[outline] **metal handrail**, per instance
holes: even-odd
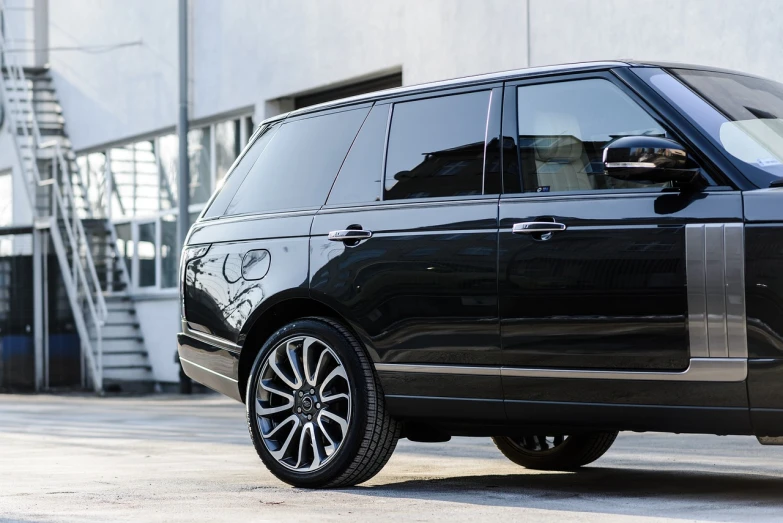
[[[6,39],[0,34],[0,55],[13,85],[14,92],[13,105],[9,97],[4,76],[0,73],[0,88],[12,132],[15,149],[30,187],[36,189],[46,187],[51,188],[51,214],[49,218],[50,232],[79,335],[92,376],[93,386],[97,392],[102,391],[102,328],[109,314],[102,293],[87,237],[76,209],[76,203],[70,180],[70,170],[58,142],[54,142],[53,176],[51,180],[42,180],[37,164],[37,150],[52,147],[52,143],[43,145],[33,102],[33,93],[28,87],[23,68],[14,57],[7,53]],[[97,350],[94,354],[88,327],[84,315],[84,307],[80,307],[80,299],[87,303],[86,309],[96,333]],[[31,153],[29,166],[24,164],[24,158],[17,134],[20,130],[25,142],[30,142]],[[69,262],[59,228],[61,215],[72,258]],[[33,211],[37,211],[36,192],[27,191]],[[65,191],[61,190],[57,178],[58,163],[63,175]],[[23,115],[26,104],[30,120],[17,121],[17,114]],[[82,260],[82,252],[90,275],[88,280]],[[0,0],[0,13],[5,11],[4,1]]]

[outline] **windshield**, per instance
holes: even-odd
[[[783,178],[783,84],[760,78],[722,72],[673,68],[669,70],[673,77],[659,70],[657,74],[649,75],[650,84],[668,98],[699,125],[753,183],[761,187],[767,187],[772,182]]]

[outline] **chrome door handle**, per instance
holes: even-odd
[[[368,230],[363,230],[350,229],[346,230],[329,231],[328,238],[331,241],[340,241],[344,242],[351,241],[359,241],[368,239],[372,237],[372,232]]]
[[[523,234],[546,233],[558,232],[566,230],[566,225],[564,224],[553,222],[521,222],[513,225],[512,229],[512,233],[517,234]]]

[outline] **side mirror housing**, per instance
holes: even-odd
[[[677,185],[688,185],[696,181],[700,176],[698,167],[688,156],[683,146],[677,142],[669,139],[650,136],[628,136],[616,139],[605,147],[603,153],[603,159],[605,175],[617,179],[639,183],[657,184],[671,182]]]

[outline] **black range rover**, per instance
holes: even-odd
[[[783,127],[783,84],[744,74],[686,65],[605,62],[520,70],[389,90],[295,111],[263,122],[190,232],[182,257],[182,332],[178,337],[180,360],[189,377],[246,404],[250,434],[259,456],[276,477],[294,485],[312,487],[352,485],[369,479],[385,465],[400,438],[441,443],[453,435],[490,436],[509,459],[530,469],[574,469],[601,457],[622,430],[751,435],[768,444],[783,443],[783,187]]]

